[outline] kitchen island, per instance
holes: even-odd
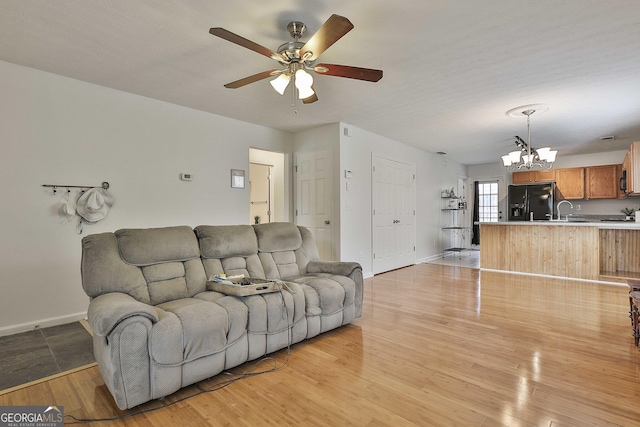
[[[608,282],[618,282],[625,283],[629,278],[640,279],[640,223],[630,222],[580,222],[558,221],[514,221],[512,222],[480,223],[480,265],[482,269]]]

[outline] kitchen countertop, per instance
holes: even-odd
[[[582,221],[578,220],[564,221],[535,220],[533,221],[512,221],[490,222],[480,222],[480,226],[502,225],[527,226],[568,226],[591,227],[596,227],[600,229],[640,229],[640,222],[628,221]]]

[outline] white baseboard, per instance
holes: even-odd
[[[0,336],[5,336],[38,329],[70,323],[83,319],[86,319],[87,313],[85,312],[68,315],[38,320],[30,322],[2,327],[0,329]]]
[[[443,253],[439,253],[425,258],[421,258],[421,259],[416,261],[416,264],[426,263],[432,261],[442,258],[443,258],[444,254]]]

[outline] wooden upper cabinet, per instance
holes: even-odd
[[[535,171],[534,174],[534,182],[550,182],[555,181],[556,177],[555,176],[555,170],[551,169],[547,169],[549,170],[543,170]]]
[[[632,143],[625,157],[622,168],[626,175],[626,194],[636,194],[640,193],[640,140]]]
[[[620,165],[603,165],[599,166],[585,167],[586,175],[586,184],[585,188],[586,192],[586,199],[614,199],[619,197],[619,169],[621,169]]]
[[[555,180],[555,171],[550,169],[551,170],[539,170],[520,172],[514,172],[512,175],[512,184],[522,184],[538,182],[551,182]]]
[[[623,165],[622,164],[618,165],[617,165],[616,169],[617,173],[616,181],[617,193],[617,198],[620,199],[624,199],[628,197],[625,191],[623,190],[621,181],[622,179],[623,173],[622,175]]]
[[[512,183],[515,184],[522,184],[531,182],[530,174],[529,170],[525,172],[513,172],[512,177]]]
[[[581,168],[570,168],[558,169],[555,171],[556,183],[556,197],[558,200],[569,199],[585,199],[585,168],[579,167]]]
[[[622,166],[622,170],[625,176],[626,186],[625,195],[633,192],[633,180],[632,157],[632,149],[630,148],[627,153],[624,159]]]

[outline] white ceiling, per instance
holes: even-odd
[[[626,149],[633,140],[640,140],[640,6],[637,0],[480,0],[409,0],[394,2],[387,0],[348,1],[322,0],[54,0],[1,0],[0,5],[0,59],[9,62],[257,124],[293,132],[320,125],[342,121],[386,137],[433,152],[443,151],[462,164],[479,164],[499,161],[499,156],[515,148],[514,134],[526,138],[526,120],[507,117],[505,111],[526,104],[547,103],[550,110],[532,118],[532,146],[550,145],[565,155]],[[377,83],[316,75],[314,85],[320,101],[309,105],[298,105],[296,115],[291,106],[290,89],[280,97],[265,80],[237,89],[224,89],[223,84],[279,66],[275,61],[209,34],[209,27],[222,27],[273,50],[290,38],[285,26],[292,20],[304,21],[308,28],[306,40],[334,13],[348,17],[356,27],[321,55],[320,62],[384,69],[384,77]],[[613,141],[599,141],[599,136],[616,135]]]

